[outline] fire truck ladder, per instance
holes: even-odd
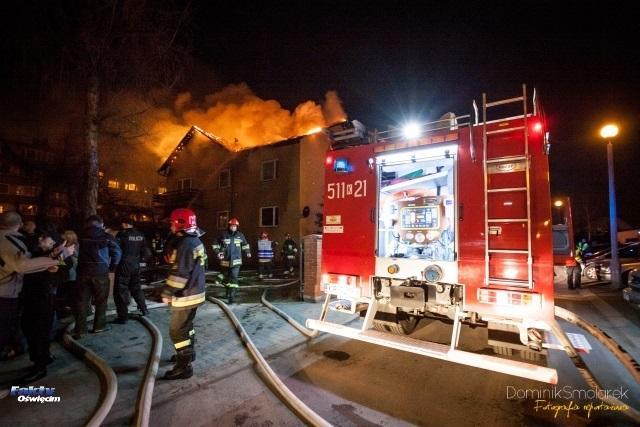
[[[526,85],[522,85],[522,96],[490,102],[487,102],[486,92],[482,96],[483,132],[483,156],[485,219],[485,286],[494,285],[512,287],[533,287],[532,270],[531,201],[529,155],[527,116],[527,96]],[[490,205],[492,194],[501,193],[516,195],[523,192],[526,196],[526,217],[508,218],[501,218],[490,216]],[[509,126],[506,120],[503,128],[498,121],[498,129],[487,130],[487,108],[522,102],[523,107],[522,126]],[[527,262],[527,278],[502,277],[493,272],[492,254],[499,255],[526,256]],[[491,248],[490,235],[501,235],[503,226],[508,230],[510,225],[521,224],[526,224],[527,236],[527,246],[505,249]],[[502,152],[499,156],[489,157],[490,147],[500,138],[504,144],[504,138],[516,135],[522,131],[524,137],[524,152]],[[490,175],[494,173],[511,173],[524,171],[525,179],[525,186],[513,186],[497,188],[489,187]]]

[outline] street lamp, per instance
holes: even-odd
[[[617,214],[615,190],[613,151],[611,139],[618,135],[619,128],[614,124],[607,124],[601,128],[600,133],[601,137],[607,141],[608,179],[609,189],[609,202],[610,224],[611,258],[610,266],[611,282],[611,286],[615,289],[620,289],[620,267],[618,255],[617,224]]]

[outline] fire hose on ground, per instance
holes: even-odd
[[[213,297],[207,297],[208,300],[218,305],[222,309],[232,322],[241,339],[256,362],[265,379],[274,391],[276,391],[281,397],[294,411],[300,418],[310,425],[317,426],[331,426],[331,424],[321,417],[296,396],[291,391],[280,379],[267,363],[235,315],[225,303],[218,299]]]
[[[63,339],[63,343],[68,350],[82,358],[97,372],[100,379],[101,387],[101,401],[89,420],[86,425],[92,427],[97,427],[101,425],[113,406],[118,390],[117,378],[112,368],[108,365],[106,361],[98,356],[92,351],[81,344],[71,336],[70,332],[75,326],[75,322],[72,322],[65,331]]]
[[[150,412],[156,375],[157,375],[162,349],[162,334],[155,324],[145,317],[142,316],[137,318],[145,327],[150,332],[152,339],[152,346],[145,368],[145,372],[140,386],[138,391],[135,415],[135,425],[145,427],[149,425]]]
[[[638,364],[624,349],[605,333],[595,326],[588,323],[581,319],[574,313],[559,306],[555,306],[555,315],[560,318],[585,330],[598,340],[602,344],[612,353],[631,374],[634,380],[639,384],[640,373]],[[602,388],[579,355],[572,346],[570,342],[564,333],[557,334],[556,330],[560,329],[559,325],[553,328],[555,334],[561,342],[567,354],[588,386],[595,388]],[[600,400],[612,405],[620,407],[625,406],[629,409],[624,413],[637,423],[640,423],[640,411],[613,397],[607,395]]]

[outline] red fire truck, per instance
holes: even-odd
[[[530,97],[524,84],[519,97],[489,102],[483,93],[480,111],[473,102],[474,113],[466,116],[447,115],[435,122],[363,136],[361,126],[343,125],[343,129],[333,129],[334,144],[325,159],[324,229],[322,247],[322,281],[327,296],[321,318],[306,320],[310,328],[372,343],[509,374],[555,383],[558,377],[555,370],[532,363],[459,350],[460,323],[488,327],[489,345],[504,355],[518,349],[530,360],[532,354],[545,352],[545,335],[554,319],[553,264],[547,133],[535,90]],[[450,344],[430,342],[403,336],[411,333],[421,318],[436,318],[452,324]],[[365,318],[361,328],[349,327],[326,321],[328,309],[360,314]]]

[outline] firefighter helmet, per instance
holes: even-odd
[[[238,220],[239,219],[233,218],[231,218],[228,223],[230,225],[232,225],[239,226],[240,224]]]
[[[197,229],[196,217],[195,213],[192,209],[180,208],[172,211],[170,218],[171,224],[175,226],[176,230],[186,230],[188,231]]]
[[[262,232],[260,236],[262,240],[263,239],[268,239],[268,237],[269,237],[267,232]]]

